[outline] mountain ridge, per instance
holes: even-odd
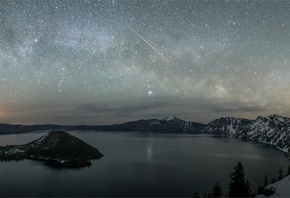
[[[241,139],[245,139],[264,143],[275,146],[277,148],[285,152],[289,155],[290,141],[290,118],[281,116],[276,114],[274,114],[267,116],[258,116],[255,120],[251,120],[243,118],[227,117],[220,117],[207,124],[204,124],[196,122],[186,121],[174,116],[167,116],[161,119],[144,119],[127,122],[121,124],[101,125],[80,125],[76,126],[64,125],[18,125],[0,124],[0,134],[11,134],[38,131],[53,131],[60,130],[64,131],[81,130],[104,131],[125,131],[136,132],[134,131],[145,132],[172,133],[177,134],[193,134],[204,133],[218,135],[233,135]]]

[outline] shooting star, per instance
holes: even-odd
[[[64,79],[64,76],[60,82],[59,82],[58,86],[59,88],[62,83]]]
[[[147,44],[155,51],[165,60],[169,63],[171,62],[161,53],[153,46],[145,39],[133,29],[131,28],[132,31],[140,38]]]

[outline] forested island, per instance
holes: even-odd
[[[91,165],[91,160],[98,159],[103,156],[98,149],[91,146],[81,140],[66,132],[62,131],[55,131],[47,134],[43,136],[38,139],[26,144],[22,145],[9,145],[0,147],[0,161],[24,160],[25,159],[38,160],[45,161],[46,164],[59,166],[62,167],[82,167]]]

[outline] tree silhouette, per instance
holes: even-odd
[[[258,188],[257,194],[263,194],[264,192],[263,188],[259,185]]]
[[[250,197],[250,187],[249,182],[246,182],[245,180],[245,176],[243,166],[241,162],[237,162],[239,163],[234,167],[234,172],[231,173],[230,176],[229,188],[228,197]]]
[[[248,180],[246,180],[246,189],[248,193],[248,196],[251,197],[252,193],[250,188],[250,184]]]
[[[281,167],[279,171],[279,174],[278,181],[283,179],[283,168]]]
[[[265,174],[264,182],[264,186],[265,188],[268,184],[268,181],[267,174]]]
[[[222,197],[223,191],[222,193],[222,189],[218,182],[213,186],[212,192],[210,196],[215,198],[219,198]]]
[[[200,198],[200,196],[198,192],[196,192],[193,194],[193,198]]]

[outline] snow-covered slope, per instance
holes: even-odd
[[[271,191],[275,191],[273,192],[275,193],[270,196],[267,197],[288,197],[290,196],[290,176],[288,176],[275,183],[271,184],[267,186],[266,185],[266,189],[270,190]],[[262,195],[257,195],[256,197],[265,197],[267,196]]]
[[[283,117],[275,114],[270,116],[264,117],[259,116],[252,124],[250,124],[246,130],[239,132],[239,137],[244,137],[248,139],[273,145],[277,147],[279,149],[285,151],[283,152],[288,152],[288,150],[290,146],[290,118]]]
[[[256,120],[250,120],[238,118],[230,117],[222,117],[215,120],[206,125],[204,132],[215,134],[235,134],[239,138],[248,139],[268,144],[273,145],[279,149],[287,153],[290,147],[290,118],[285,117],[274,114],[266,117],[259,116]]]
[[[179,120],[180,120],[180,119],[174,116],[167,116],[162,119],[162,120],[166,121]]]
[[[230,117],[223,117],[216,119],[208,124],[206,125],[205,132],[211,133],[214,134],[235,134],[240,132],[247,128],[253,121],[251,120],[238,118]]]

